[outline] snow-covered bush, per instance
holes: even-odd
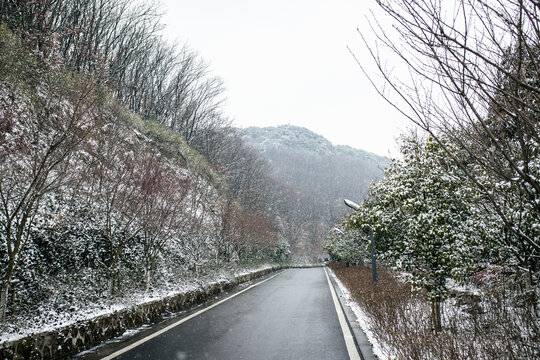
[[[273,256],[275,261],[278,262],[284,262],[290,260],[291,253],[289,244],[284,238],[280,238],[275,246]]]
[[[484,250],[496,244],[496,237],[501,235],[501,229],[492,222],[493,218],[479,203],[481,199],[476,191],[468,185],[465,174],[455,165],[448,160],[448,156],[444,149],[431,138],[423,140],[414,138],[404,138],[402,145],[402,159],[395,159],[386,172],[386,177],[371,187],[369,200],[348,220],[351,227],[363,229],[373,226],[376,237],[377,250],[382,257],[391,264],[395,270],[404,271],[408,274],[413,291],[422,292],[428,301],[433,303],[435,325],[438,330],[441,326],[440,304],[448,295],[448,280],[464,281],[471,272],[480,269]]]
[[[323,247],[328,253],[331,261],[339,262],[343,262],[347,264],[362,264],[369,258],[370,254],[368,249],[369,245],[369,238],[367,238],[363,232],[355,230],[349,230],[344,232],[333,230],[323,242]]]

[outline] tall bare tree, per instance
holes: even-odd
[[[92,149],[93,160],[89,167],[90,173],[87,178],[86,189],[86,195],[93,208],[99,209],[99,224],[108,243],[108,260],[106,265],[109,276],[109,292],[111,296],[115,294],[120,285],[120,272],[122,255],[129,243],[134,241],[142,230],[142,224],[138,221],[144,208],[145,170],[144,156],[148,150],[136,139],[136,135],[131,131],[123,121],[116,121],[103,126],[94,139],[94,145]]]
[[[9,285],[19,262],[24,255],[25,247],[34,224],[34,219],[40,207],[40,202],[45,195],[70,181],[70,168],[72,155],[110,112],[106,104],[107,98],[101,87],[87,78],[73,75],[60,71],[45,72],[46,75],[36,76],[33,71],[40,68],[44,71],[44,65],[37,65],[31,60],[19,60],[17,62],[26,61],[28,68],[22,66],[19,70],[28,72],[27,83],[14,81],[10,76],[14,70],[0,72],[0,236],[7,255],[6,266],[1,268],[0,321],[5,315]],[[0,44],[0,52],[12,53],[7,46],[22,46],[4,33],[3,40]]]
[[[147,292],[151,285],[152,271],[156,266],[157,259],[164,246],[174,238],[181,229],[184,224],[182,216],[189,188],[189,179],[186,175],[176,171],[179,167],[167,163],[165,159],[156,154],[148,153],[143,160],[143,170],[140,178],[139,185],[142,196],[140,200],[143,204],[139,220],[141,224],[141,236],[143,244],[143,252],[145,275],[145,286]]]

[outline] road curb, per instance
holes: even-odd
[[[353,311],[347,303],[345,298],[339,286],[336,282],[333,272],[327,270],[333,287],[336,292],[341,306],[345,314],[347,322],[355,338],[355,342],[360,353],[362,360],[379,360],[379,358],[374,354],[373,350],[372,345],[369,341],[366,335],[358,323],[357,318]]]

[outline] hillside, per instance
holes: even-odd
[[[271,261],[288,259],[288,249],[281,249],[279,259],[274,252],[279,234],[265,213],[247,213],[232,192],[230,170],[214,168],[207,153],[202,153],[178,130],[129,109],[101,79],[100,74],[78,73],[68,66],[32,52],[32,39],[22,38],[0,23],[0,199],[0,346],[27,334],[63,326],[74,321],[128,306],[149,297],[159,298],[171,292],[181,292],[190,284],[204,283],[208,279],[259,266]],[[244,189],[242,183],[236,190],[240,194]],[[251,169],[245,165],[243,175]]]
[[[285,181],[288,185],[293,186],[330,210],[330,217],[339,216],[346,210],[342,204],[343,198],[348,198],[359,202],[366,194],[370,183],[383,177],[383,169],[389,164],[389,159],[361,150],[346,146],[334,146],[325,138],[305,128],[288,125],[274,127],[250,127],[243,130],[244,140],[260,151],[263,156],[271,163],[275,176]]]

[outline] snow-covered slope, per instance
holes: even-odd
[[[384,169],[389,163],[389,159],[365,151],[342,145],[334,146],[325,138],[305,128],[288,125],[274,127],[250,127],[243,130],[244,138],[249,144],[258,149],[272,164],[274,173],[289,184],[312,197],[318,198],[322,206],[335,206],[337,212],[341,213],[340,209],[345,210],[342,204],[342,199],[347,198],[353,199],[359,203],[366,194],[369,184],[374,181],[382,178]]]

